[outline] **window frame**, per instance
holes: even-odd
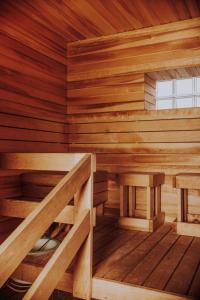
[[[198,76],[196,77],[182,78],[167,80],[157,80],[156,83],[156,109],[159,110],[167,109],[171,109],[184,108],[180,106],[177,106],[177,99],[187,99],[192,98],[192,106],[186,107],[187,108],[191,108],[200,107],[200,103],[198,106],[198,98],[200,98],[200,91],[198,92],[197,88],[197,84],[198,78],[200,81],[200,77]],[[177,92],[177,81],[180,80],[185,80],[187,79],[192,79],[192,91],[190,94],[186,94],[178,95]],[[168,96],[158,96],[158,90],[157,86],[159,82],[165,82],[167,81],[171,81],[172,83],[172,95]],[[163,100],[171,100],[172,102],[172,107],[160,108],[158,107],[158,103],[162,101]]]

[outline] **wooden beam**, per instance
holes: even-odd
[[[13,278],[16,278],[20,280],[29,282],[31,283],[35,281],[35,280],[39,275],[42,272],[43,268],[42,266],[25,263],[23,263],[25,262],[21,263],[13,274]],[[63,291],[72,293],[73,283],[73,274],[67,272],[66,271],[60,280],[56,288]]]
[[[190,236],[200,237],[200,224],[190,223],[181,222],[177,222],[176,227],[177,225],[177,234],[181,235],[185,235]]]
[[[59,153],[4,153],[0,155],[0,168],[7,169],[22,169],[27,170],[25,169],[34,170],[59,171],[70,171],[76,164],[81,159],[82,159],[84,154],[72,154],[67,153],[63,154]]]
[[[23,299],[28,300],[48,299],[59,282],[66,270],[70,263],[77,253],[80,247],[90,231],[90,212],[87,208],[82,214],[62,242],[48,262],[40,274],[34,282],[31,287],[26,294]]]
[[[82,246],[79,252],[74,269],[73,296],[80,298],[89,300],[92,296],[92,275],[93,253],[93,218],[92,213],[90,216],[90,232],[85,242]],[[75,199],[75,207],[76,211],[75,215],[75,219],[77,219],[84,209],[89,209],[91,213],[93,208],[93,172],[90,177],[86,183],[82,188]]]
[[[57,216],[69,202],[77,191],[84,183],[90,175],[91,169],[91,162],[90,155],[86,155],[60,182],[44,199],[38,206],[15,230],[0,247],[0,263],[1,267],[0,272],[0,285],[1,287],[27,254],[31,250],[35,243],[47,229],[55,219]],[[14,251],[20,248],[20,251]],[[23,243],[25,239],[27,243]]]
[[[144,287],[136,286],[115,281],[97,278],[93,278],[92,283],[93,287],[93,291],[92,295],[94,299],[105,300],[114,300],[112,299],[119,300],[123,299],[146,300],[184,300],[193,299],[190,297],[174,294],[160,291],[151,289]]]
[[[40,203],[33,201],[22,200],[12,199],[0,199],[0,215],[3,216],[13,217],[20,218],[26,218],[32,211],[38,207]],[[74,207],[69,205],[68,204],[56,218],[55,217],[55,222],[63,223],[68,224],[74,224]]]
[[[120,216],[123,217],[127,217],[128,215],[128,186],[126,186],[120,185]]]

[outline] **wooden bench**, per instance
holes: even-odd
[[[0,221],[2,216],[21,218],[25,218],[42,200],[61,180],[64,176],[64,172],[60,171],[50,171],[12,170],[0,170],[0,183],[1,187],[0,192]],[[102,171],[98,171],[94,173],[93,196],[93,203],[94,223],[95,225],[96,215],[100,216],[104,214],[104,207],[106,202],[108,198],[108,183],[107,172]],[[73,203],[73,199],[69,204],[68,208],[72,208]],[[71,224],[73,223],[73,218],[67,221]],[[58,218],[60,222],[64,221],[63,218]]]
[[[161,186],[164,182],[164,173],[123,173],[118,176],[119,180],[120,190],[120,213],[119,226],[126,229],[139,230],[149,231],[153,231],[157,228],[164,223],[164,213],[161,212]],[[136,187],[146,187],[146,219],[139,218],[135,216],[136,204],[137,201],[136,196]]]
[[[63,172],[40,172],[28,172],[21,175],[21,179],[22,193],[25,198],[32,198],[41,199],[45,197],[51,190],[64,176]],[[104,215],[104,210],[105,203],[108,198],[108,183],[107,172],[103,171],[98,171],[94,173],[93,197],[93,207],[95,208],[97,215]]]
[[[200,190],[200,174],[184,173],[185,174],[180,174],[176,175],[176,179],[175,186],[178,190],[177,191],[178,204],[177,219],[177,233],[183,235],[196,236],[200,237],[200,224],[192,223],[188,222],[188,191],[189,189],[194,190]],[[199,200],[199,207],[200,205],[200,198]]]

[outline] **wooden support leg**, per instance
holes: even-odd
[[[152,220],[153,219],[154,211],[154,188],[150,187],[147,187],[147,197],[146,195],[147,203],[147,218],[148,220]]]
[[[104,203],[101,204],[96,207],[96,215],[99,216],[103,216],[104,214]]]
[[[133,217],[135,215],[136,203],[136,188],[132,186],[129,186],[128,189],[128,215],[129,217]]]
[[[128,216],[128,188],[129,187],[120,185],[120,215],[121,217],[125,217]]]
[[[161,212],[161,185],[157,186],[155,188],[155,215],[158,216]]]
[[[83,245],[79,251],[74,269],[73,280],[74,280],[73,285],[73,296],[83,299],[91,300],[92,290],[92,261],[93,261],[92,257],[93,249],[92,251],[93,239],[93,182],[93,176],[91,176],[86,183],[81,191],[76,195],[75,204],[76,211],[75,218],[79,218],[80,214],[84,209],[89,208],[91,212],[90,219],[90,232],[86,240]]]
[[[177,197],[178,201],[177,206],[177,221],[179,222],[183,222],[183,189],[178,189],[177,192]]]
[[[188,218],[187,219],[188,207],[188,189],[184,189],[183,192],[183,221],[185,222],[189,221],[187,220]]]

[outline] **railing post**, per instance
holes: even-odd
[[[87,299],[87,300],[91,299],[92,295],[92,273],[93,251],[93,173],[95,170],[95,159],[93,155],[91,157],[91,174],[87,181],[80,191],[76,195],[74,200],[75,204],[75,220],[77,219],[82,211],[87,208],[90,209],[90,232],[88,236],[78,253],[74,269],[73,284],[73,296],[83,299]]]

